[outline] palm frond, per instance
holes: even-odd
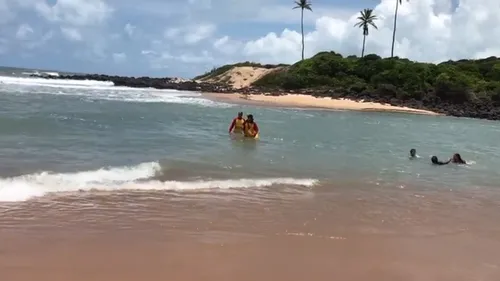
[[[297,5],[292,9],[297,9],[299,8],[304,10],[304,9],[312,11],[311,5],[313,5],[307,0],[297,0],[293,2]]]
[[[374,22],[374,21],[378,19],[376,15],[374,14],[372,9],[365,9],[361,11],[360,10],[360,14],[357,18],[358,22],[353,26],[363,28],[363,33],[367,35],[368,33],[368,26],[370,25],[377,29],[379,29],[378,28]]]

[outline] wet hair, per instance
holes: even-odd
[[[453,156],[453,162],[455,163],[462,164],[466,164],[466,162],[464,161],[459,153],[455,153]]]
[[[248,120],[249,119],[252,119],[253,121],[253,116],[254,115],[251,114],[247,115]]]
[[[410,155],[413,156],[417,155],[416,154],[416,150],[412,148],[410,151]]]
[[[243,112],[238,112],[238,116],[242,116],[243,114]]]
[[[432,156],[431,158],[431,162],[434,164],[438,164],[438,160],[437,156]]]

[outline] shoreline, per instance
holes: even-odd
[[[406,107],[402,107],[373,102],[356,101],[348,99],[336,99],[325,97],[315,97],[311,95],[297,94],[289,94],[278,96],[274,96],[262,94],[248,94],[248,95],[237,93],[225,93],[201,92],[202,96],[210,100],[235,104],[292,108],[311,109],[340,110],[370,112],[377,112],[404,113],[434,116],[443,116],[443,114],[426,110],[417,109]]]
[[[259,68],[250,70],[248,68],[236,67],[214,76],[207,80],[187,80],[169,77],[160,78],[112,76],[101,74],[60,75],[56,77],[52,76],[42,77],[36,76],[36,78],[55,79],[88,80],[112,82],[116,86],[135,88],[150,88],[162,90],[172,90],[196,92],[201,93],[210,100],[219,101],[236,104],[251,104],[259,106],[265,106],[310,109],[364,111],[369,112],[384,112],[471,118],[485,120],[500,120],[500,111],[495,104],[484,102],[480,103],[474,102],[456,103],[444,100],[401,100],[374,93],[374,95],[355,95],[351,97],[347,92],[340,96],[330,89],[317,89],[301,90],[288,96],[278,96],[287,92],[276,88],[256,87],[252,86],[256,78],[260,77],[257,72]],[[371,102],[363,102],[363,97],[369,100]],[[306,98],[299,94],[308,95]]]
[[[497,234],[498,192],[481,194],[485,191],[463,190],[450,191],[446,189],[435,190],[370,188],[359,189],[345,188],[338,189],[332,185],[329,189],[313,190],[279,188],[267,189],[260,194],[249,191],[235,196],[221,192],[200,193],[189,196],[149,192],[134,195],[90,196],[36,200],[20,207],[1,213],[2,224],[0,254],[0,270],[5,281],[59,281],[118,280],[122,281],[155,280],[205,281],[236,280],[240,281],[269,280],[303,281],[307,279],[318,281],[331,281],[333,275],[340,280],[380,281],[385,280],[451,280],[456,281],[483,280],[496,280],[499,273],[500,239]]]

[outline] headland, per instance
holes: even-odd
[[[103,81],[111,81],[117,86],[195,91],[204,93],[208,98],[240,103],[252,103],[260,105],[332,109],[388,111],[443,115],[494,120],[500,120],[500,59],[496,57],[473,60],[448,61],[437,64],[416,62],[396,57],[392,58],[382,58],[372,53],[361,58],[354,56],[344,57],[336,52],[321,52],[312,57],[291,65],[265,65],[249,62],[238,63],[215,68],[190,80],[171,78],[125,77],[94,74],[78,75],[63,75],[56,77],[45,77],[53,79],[83,79]]]

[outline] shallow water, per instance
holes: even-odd
[[[123,190],[140,185],[140,189],[162,189],[220,187],[250,187],[274,182],[292,184],[292,179],[297,179],[299,185],[310,179],[337,185],[381,185],[390,188],[412,185],[424,188],[470,188],[495,187],[500,180],[500,150],[497,144],[500,134],[500,126],[498,122],[443,117],[388,113],[339,112],[257,107],[233,105],[206,100],[196,93],[142,89],[116,88],[106,82],[49,80],[29,78],[2,77],[0,88],[0,144],[3,160],[0,166],[1,183],[0,200],[28,200],[31,194],[39,196],[51,191],[70,191],[97,188]],[[235,141],[228,137],[227,128],[231,119],[238,110],[254,114],[262,132],[259,141]],[[457,151],[471,164],[466,166],[451,165],[440,167],[430,166],[430,155],[436,155],[441,159],[446,159]],[[408,150],[415,147],[420,159],[408,160]],[[214,185],[200,182],[228,180],[234,180]],[[249,180],[245,182],[234,181],[241,178]],[[111,166],[109,171],[99,170]],[[52,174],[39,173],[49,170]]]
[[[121,88],[95,81],[64,81],[0,76],[0,242],[0,272],[9,280],[180,280],[332,280],[332,276],[340,280],[408,281],[479,280],[500,280],[500,247],[498,219],[500,208],[500,150],[498,146],[500,127],[498,122],[421,115],[290,109],[234,105],[206,100],[198,93]],[[227,134],[228,123],[240,109],[255,116],[261,130],[259,141],[234,141]],[[431,166],[430,156],[435,155],[444,160],[458,151],[470,165]],[[410,148],[417,148],[418,160],[407,159]]]

